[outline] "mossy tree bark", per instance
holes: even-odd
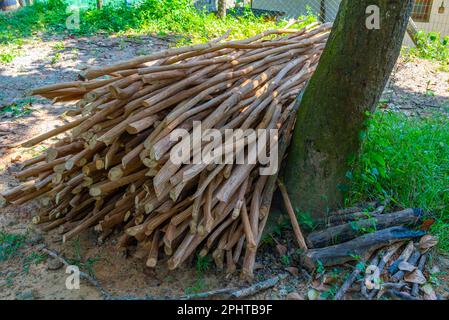
[[[321,58],[319,65],[304,94],[297,116],[297,121],[287,162],[285,178],[287,188],[295,209],[311,214],[314,219],[323,218],[327,209],[338,207],[342,202],[347,185],[346,174],[350,167],[350,159],[356,159],[362,142],[361,135],[365,131],[367,112],[373,112],[399,55],[414,0],[342,0],[336,20],[325,50]],[[372,26],[373,12],[367,13],[373,4],[379,8],[380,29],[367,29],[367,22]]]

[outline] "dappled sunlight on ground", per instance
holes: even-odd
[[[429,60],[419,59],[410,60],[403,58],[398,61],[383,97],[383,102],[388,109],[400,110],[407,114],[418,115],[425,115],[437,111],[449,112],[449,70],[444,71],[440,64]]]

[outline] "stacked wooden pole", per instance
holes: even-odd
[[[76,101],[77,108],[69,113],[79,118],[22,144],[30,147],[50,138],[66,133],[43,154],[25,162],[17,177],[25,183],[0,195],[0,204],[21,204],[36,198],[46,208],[32,219],[46,231],[58,228],[64,242],[77,236],[88,228],[93,228],[100,233],[99,238],[103,239],[115,229],[123,230],[117,245],[122,248],[137,242],[136,255],[145,257],[147,266],[154,267],[160,260],[167,260],[170,269],[176,269],[199,249],[201,255],[211,254],[218,266],[232,272],[242,260],[242,273],[248,278],[252,277],[256,251],[268,214],[276,178],[258,174],[262,164],[208,163],[177,164],[169,157],[172,151],[182,147],[194,152],[192,145],[170,139],[173,130],[182,129],[192,132],[195,121],[201,121],[202,130],[217,129],[223,133],[227,129],[277,129],[280,144],[288,144],[294,123],[295,99],[313,73],[331,28],[329,24],[315,25],[300,29],[271,30],[246,40],[225,42],[220,39],[204,44],[167,50],[105,67],[88,69],[79,81],[57,84],[37,89],[32,93],[57,101]],[[208,141],[204,138],[193,143],[209,151],[222,147],[235,147]],[[267,142],[268,153],[278,153],[278,148]],[[192,154],[181,159],[188,162]],[[242,144],[250,147],[246,138]]]

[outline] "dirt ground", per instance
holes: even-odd
[[[42,234],[30,225],[30,219],[38,208],[34,202],[28,205],[0,209],[0,230],[9,234],[26,234],[25,242],[15,254],[5,261],[0,261],[0,299],[102,299],[99,289],[82,280],[80,290],[67,290],[65,283],[68,275],[63,267],[54,259],[40,255],[40,249],[44,246],[56,251],[95,277],[104,289],[117,297],[126,298],[144,297],[153,298],[164,298],[180,296],[189,293],[206,291],[218,288],[243,286],[237,275],[228,277],[211,265],[206,272],[198,272],[193,260],[180,270],[170,273],[163,264],[154,270],[144,268],[144,262],[132,256],[132,252],[116,252],[115,247],[116,239],[113,235],[100,246],[93,231],[84,233],[79,239],[63,245],[56,241],[57,233]],[[88,65],[98,65],[156,51],[169,46],[170,42],[149,36],[141,37],[97,37],[73,39],[56,39],[27,43],[22,49],[24,54],[9,64],[0,66],[0,192],[19,184],[12,176],[19,169],[18,162],[31,158],[45,148],[46,143],[30,149],[5,147],[51,129],[67,120],[63,113],[71,107],[60,104],[51,105],[48,101],[28,96],[30,88],[57,82],[75,80],[78,72]],[[384,94],[382,108],[398,109],[408,114],[427,114],[436,110],[449,111],[449,73],[440,70],[439,65],[430,61],[418,60],[408,61],[401,58]],[[286,232],[282,237],[273,236],[274,245],[265,245],[258,257],[258,267],[255,280],[262,280],[281,273],[289,273],[289,277],[273,288],[251,298],[257,299],[284,299],[290,292],[297,292],[303,300],[313,287],[321,293],[331,292],[334,287],[331,281],[323,285],[322,278],[297,269],[294,242]],[[449,260],[442,256],[436,265],[435,274],[442,275],[441,297],[447,296],[445,274],[449,264]],[[275,248],[276,243],[286,247],[287,251],[281,256]]]

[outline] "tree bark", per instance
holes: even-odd
[[[373,112],[380,97],[400,52],[402,42],[413,5],[413,0],[396,1],[390,0],[365,0],[357,1],[343,0],[340,6],[339,12],[325,50],[321,58],[320,63],[305,92],[302,103],[297,115],[297,122],[287,162],[286,173],[297,173],[285,175],[285,182],[295,209],[308,213],[315,219],[322,219],[327,209],[341,206],[347,182],[346,174],[350,167],[350,161],[356,159],[362,142],[361,137],[366,127],[367,112]],[[372,14],[366,13],[367,7],[376,4],[380,9],[380,29],[367,29],[367,21],[371,21]]]
[[[218,14],[219,18],[224,18],[226,15],[226,9],[227,11],[226,4],[226,0],[218,0]]]
[[[97,0],[97,9],[102,9],[103,5],[103,0]]]
[[[307,240],[309,247],[316,248],[320,248],[348,241],[358,236],[365,229],[373,228],[379,230],[394,226],[406,225],[411,224],[416,224],[422,216],[422,210],[418,209],[407,209],[402,211],[380,215],[380,216],[352,222],[313,232],[308,235]]]
[[[418,230],[412,230],[408,228],[399,226],[400,227],[393,227],[381,230],[373,233],[369,233],[344,243],[322,248],[309,250],[301,256],[305,267],[312,270],[320,263],[324,266],[340,265],[350,261],[353,261],[362,256],[368,253],[372,253],[376,250],[383,247],[391,245],[397,242],[420,237],[426,234],[425,232]]]

